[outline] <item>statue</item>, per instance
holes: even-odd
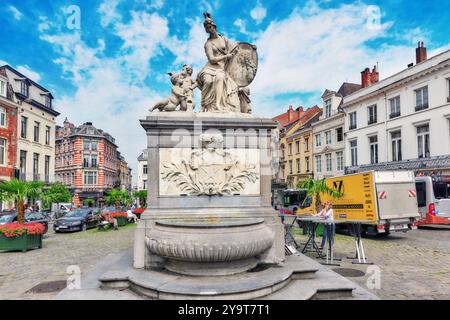
[[[195,105],[193,95],[193,91],[197,85],[197,84],[191,77],[193,70],[189,65],[184,65],[181,73],[176,74],[168,73],[171,78],[172,88],[172,94],[169,98],[159,102],[154,105],[150,110],[151,112],[157,109],[160,111],[175,111],[179,105],[180,107],[180,111],[194,111]]]
[[[249,105],[242,107],[242,102],[248,104],[249,102],[247,89],[241,90],[240,89],[250,84],[256,74],[257,66],[257,60],[256,47],[247,43],[234,43],[222,35],[217,32],[217,27],[209,13],[204,13],[204,29],[210,35],[205,44],[205,52],[209,62],[202,69],[197,76],[197,85],[201,92],[201,111],[216,112],[239,112],[249,109]]]

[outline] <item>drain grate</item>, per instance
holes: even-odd
[[[333,271],[345,277],[360,277],[365,276],[365,272],[362,271],[357,269],[347,268],[337,268],[333,269]]]
[[[40,283],[27,291],[25,292],[28,293],[46,293],[57,292],[62,290],[66,288],[67,283],[66,280],[58,280],[56,281],[52,281],[44,282]]]

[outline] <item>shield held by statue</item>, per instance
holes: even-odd
[[[232,51],[236,51],[232,58],[230,58],[226,67],[226,70],[228,74],[235,82],[239,87],[246,87],[252,82],[255,77],[257,71],[258,63],[258,58],[256,48],[255,46],[244,42],[240,42]]]

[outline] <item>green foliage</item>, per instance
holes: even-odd
[[[140,203],[142,207],[146,206],[147,194],[147,190],[141,190],[139,191],[134,191],[133,194],[134,197],[139,199],[139,203]]]
[[[55,183],[48,186],[50,187],[45,188],[42,194],[42,198],[43,202],[46,207],[50,207],[52,203],[72,202],[72,196],[68,188],[60,183]]]
[[[320,194],[327,194],[334,198],[339,198],[343,196],[342,192],[328,186],[325,179],[320,180],[316,180],[309,177],[307,180],[301,181],[297,184],[297,188],[302,189],[307,189],[307,195],[316,198],[316,208],[320,208],[321,204]]]
[[[25,202],[29,199],[36,199],[42,194],[42,190],[44,183],[40,181],[35,181],[29,182],[16,179],[11,179],[13,180],[5,182],[0,185],[0,199],[3,200],[12,202],[15,204],[18,211],[18,222],[22,224],[24,221],[24,206]]]
[[[95,204],[95,200],[90,198],[86,198],[88,199],[84,199],[83,202],[84,205],[90,207],[94,205]]]
[[[131,203],[131,198],[126,190],[113,189],[109,191],[108,191],[105,197],[105,203],[108,205],[115,205],[117,208],[121,205],[127,205]]]

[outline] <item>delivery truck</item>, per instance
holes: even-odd
[[[327,186],[341,192],[341,197],[333,198],[327,194],[320,194],[321,204],[330,199],[332,204],[335,220],[353,220],[366,221],[363,225],[363,233],[370,234],[382,234],[386,235],[394,231],[406,231],[417,228],[417,223],[419,216],[416,193],[415,178],[413,171],[370,171],[326,179]],[[316,198],[308,196],[297,211],[298,215],[316,213]],[[339,227],[346,224],[338,224]]]

